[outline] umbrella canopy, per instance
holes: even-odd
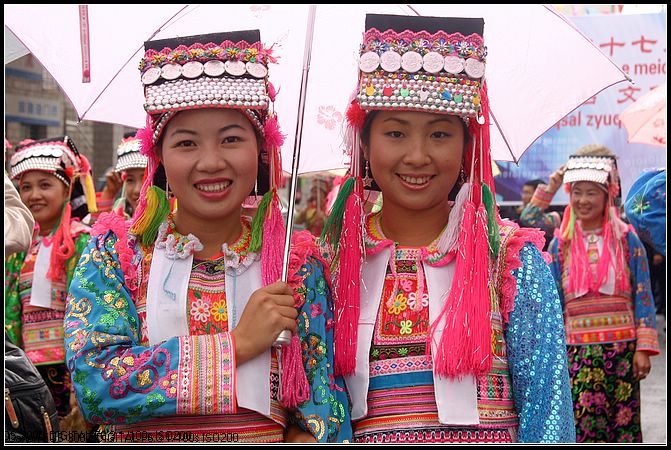
[[[627,130],[629,143],[641,143],[665,147],[667,146],[667,124],[666,120],[667,114],[667,84],[665,83],[650,91],[630,105],[624,110],[619,115],[620,120]]]
[[[275,55],[279,57],[279,64],[271,68],[270,77],[279,92],[275,106],[284,131],[288,136],[283,148],[284,169],[290,171],[299,97],[304,95],[305,107],[299,173],[342,168],[350,162],[343,157],[342,125],[350,96],[356,86],[358,50],[362,37],[366,13],[463,17],[483,17],[485,21],[485,42],[488,48],[487,80],[490,94],[492,155],[498,161],[517,161],[531,144],[565,115],[602,90],[628,77],[589,40],[552,7],[540,5],[469,6],[439,5],[321,5],[317,6],[307,92],[300,91],[304,44],[308,18],[308,5],[166,5],[88,5],[88,27],[81,27],[78,5],[5,5],[5,23],[10,29],[55,78],[72,102],[80,118],[139,127],[144,125],[143,97],[138,68],[143,41],[185,35],[245,29],[261,29],[261,39],[268,44],[275,43]],[[82,60],[90,60],[90,82],[83,83]],[[87,33],[90,51],[82,53],[81,35]]]

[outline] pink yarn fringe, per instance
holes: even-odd
[[[469,301],[467,295],[472,268],[475,239],[475,208],[471,200],[467,200],[464,205],[464,212],[462,222],[462,232],[459,239],[459,244],[452,284],[449,295],[440,313],[429,329],[429,344],[433,342],[440,324],[445,319],[443,331],[437,346],[437,353],[434,358],[434,367],[437,374],[444,376],[461,376],[465,371],[465,366],[461,367],[462,362],[463,344],[462,333],[466,331],[465,326],[466,306],[461,303]],[[431,352],[431,344],[427,346],[427,353]]]
[[[282,349],[282,397],[281,402],[288,408],[294,409],[300,404],[309,399],[310,389],[304,369],[301,344],[298,336],[293,336],[290,344]],[[306,231],[302,231],[293,235],[289,263],[289,272],[288,283],[294,291],[295,307],[301,308],[303,299],[296,293],[303,281],[303,277],[298,273],[308,256],[318,257],[326,269],[327,265],[321,258],[312,235]]]
[[[62,212],[58,228],[52,240],[52,250],[50,258],[50,263],[47,278],[52,281],[60,281],[64,279],[66,275],[65,266],[66,261],[74,254],[74,243],[70,229],[71,225],[71,205],[68,201]]]
[[[510,314],[514,307],[514,301],[517,294],[517,281],[512,272],[521,267],[522,262],[519,256],[521,250],[524,245],[529,242],[536,246],[548,264],[550,256],[547,252],[542,252],[545,241],[544,235],[539,229],[531,228],[520,228],[516,223],[509,221],[505,221],[501,225],[513,227],[512,234],[508,239],[506,244],[506,248],[501,250],[505,256],[501,270],[499,274],[501,278],[499,293],[500,312],[504,323],[508,323]]]
[[[622,242],[628,226],[619,218],[610,198],[609,203],[604,212],[603,227],[603,238],[604,242],[597,269],[597,276],[593,276],[587,257],[587,252],[583,237],[583,232],[579,222],[575,220],[573,226],[573,232],[570,238],[569,275],[566,288],[568,294],[580,295],[589,291],[598,292],[602,285],[607,282],[609,270],[612,266],[614,272],[616,289],[620,292],[628,292],[631,288],[631,284],[624,268],[626,264],[626,257]],[[570,205],[565,208],[564,215],[559,233],[554,233],[559,239],[560,252],[564,250],[570,235],[569,231],[571,214],[574,214]],[[566,261],[567,255],[563,255],[562,260]]]
[[[334,374],[339,375],[349,375],[355,372],[358,326],[360,311],[360,287],[361,265],[363,253],[362,222],[362,208],[361,197],[363,186],[361,180],[357,178],[352,192],[346,201],[343,217],[342,234],[339,245],[339,273],[334,292],[335,296],[335,308],[336,312],[334,338],[335,347],[334,362]]]
[[[282,372],[281,376],[282,390],[281,403],[289,409],[293,409],[310,398],[310,389],[305,372],[303,364],[301,343],[299,337],[294,335],[291,340],[290,344],[282,348]]]
[[[269,215],[264,222],[263,227],[263,239],[261,247],[262,280],[264,287],[277,281],[281,278],[281,272],[283,261],[283,255],[284,243],[286,232],[279,204],[279,199],[274,191],[270,207],[268,211]]]
[[[134,253],[128,241],[128,229],[131,221],[127,221],[121,216],[112,212],[107,212],[100,215],[91,230],[90,237],[94,238],[98,236],[105,235],[108,231],[112,231],[116,235],[117,240],[114,246],[117,253],[126,284],[129,290],[132,294],[136,294],[138,285],[137,280],[137,272],[136,267],[132,264],[132,260]]]
[[[447,319],[438,347],[438,354],[434,361],[437,375],[460,378],[466,373],[473,373],[476,377],[485,374],[491,369],[491,311],[488,281],[489,275],[489,246],[487,232],[487,211],[481,202],[476,212],[472,202],[468,201],[465,206],[460,247],[464,251],[459,253],[456,264],[453,285],[446,303],[438,319],[432,325],[430,330],[432,339],[444,315]]]
[[[464,343],[463,348],[471,353],[466,355],[468,364],[468,370],[474,369],[476,376],[488,373],[491,368],[492,357],[491,352],[491,300],[489,290],[489,243],[487,229],[487,212],[484,204],[480,203],[476,215],[474,253],[474,263],[470,282],[471,292],[470,298],[466,304],[466,326],[463,335]],[[447,340],[445,344],[454,345],[451,341]],[[442,339],[450,339],[444,334]]]

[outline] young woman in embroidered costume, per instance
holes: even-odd
[[[117,148],[117,161],[115,167],[106,176],[106,184],[104,190],[97,195],[99,213],[111,211],[128,219],[132,217],[139,200],[145,169],[147,165],[147,157],[141,154],[140,149],[141,141],[135,137],[136,132],[126,133]],[[122,192],[121,197],[115,200],[120,189]],[[98,213],[94,220],[100,215]]]
[[[324,237],[334,255],[336,318],[336,373],[344,374],[351,399],[355,442],[574,442],[565,342],[560,303],[551,275],[539,249],[543,246],[543,235],[499,218],[494,200],[489,147],[487,94],[483,79],[486,50],[482,42],[483,20],[368,15],[359,64],[361,70],[357,90],[347,114],[356,176],[347,180],[331,213]],[[361,218],[362,189],[372,175],[384,198],[381,211]],[[356,170],[356,156],[364,158]]]
[[[147,127],[138,132],[143,154],[148,157],[147,175],[128,237],[123,219],[116,215],[102,215],[94,228],[91,243],[83,254],[72,284],[65,322],[67,359],[83,410],[92,421],[107,424],[115,439],[204,441],[214,434],[241,442],[282,442],[288,422],[294,422],[290,438],[331,442],[349,439],[351,432],[344,383],[332,374],[330,293],[314,239],[298,235],[291,255],[288,284],[280,281],[284,230],[276,190],[282,173],[278,153],[283,140],[271,104],[276,93],[267,79],[267,63],[275,61],[270,50],[261,45],[258,30],[145,42],[146,52],[140,66],[146,95]],[[254,220],[241,215],[243,201],[251,194],[266,192]],[[293,333],[292,343],[278,352],[272,343],[285,328]],[[178,203],[175,213],[169,210],[162,174]]]
[[[35,226],[32,242],[27,252],[14,253],[5,259],[5,330],[13,341],[21,346],[40,372],[50,389],[61,419],[68,415],[76,404],[71,396],[70,376],[65,361],[63,326],[67,292],[77,260],[88,243],[90,228],[80,221],[91,211],[95,212],[95,195],[88,159],[79,153],[72,139],[66,135],[37,141],[27,140],[18,145],[10,160],[10,177],[18,182],[20,198],[34,216]]]
[[[591,144],[580,149],[568,159],[563,183],[570,196],[570,203],[566,208],[561,226],[550,245],[549,251],[552,256],[551,268],[563,303],[577,442],[642,442],[639,381],[646,377],[651,368],[650,357],[659,353],[654,302],[650,287],[650,280],[646,252],[634,229],[621,220],[614,204],[620,190],[615,155],[603,145]]]

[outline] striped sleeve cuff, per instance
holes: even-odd
[[[554,194],[548,192],[544,189],[545,185],[539,185],[536,189],[532,198],[529,202],[533,204],[544,210],[548,208],[554,196]]]
[[[637,337],[637,342],[636,351],[647,351],[651,355],[656,355],[660,353],[658,339],[658,335],[656,329],[652,328],[644,327],[639,327],[636,329]]]
[[[180,354],[177,407],[177,414],[188,415],[200,415],[233,414],[237,412],[237,402],[235,396],[235,361],[233,339],[230,333],[223,334],[187,336],[180,337]]]

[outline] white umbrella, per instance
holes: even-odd
[[[486,76],[489,88],[492,117],[492,152],[494,160],[515,162],[534,141],[564,116],[602,90],[628,77],[586,37],[552,7],[541,5],[318,5],[316,13],[315,32],[311,55],[310,80],[304,94],[305,112],[299,173],[341,168],[348,162],[342,156],[341,126],[349,97],[356,84],[358,54],[366,13],[475,17],[483,17],[485,21],[485,42],[489,49]],[[270,78],[279,90],[276,107],[283,128],[289,135],[283,150],[285,170],[289,172],[299,98],[303,51],[308,21],[308,5],[88,5],[88,28],[90,48],[90,83],[83,83],[79,11],[77,5],[5,5],[5,23],[55,78],[72,102],[81,119],[103,121],[137,127],[144,126],[143,95],[137,67],[145,40],[211,32],[259,28],[263,42],[276,43],[276,55],[280,56],[279,65],[271,67]]]

